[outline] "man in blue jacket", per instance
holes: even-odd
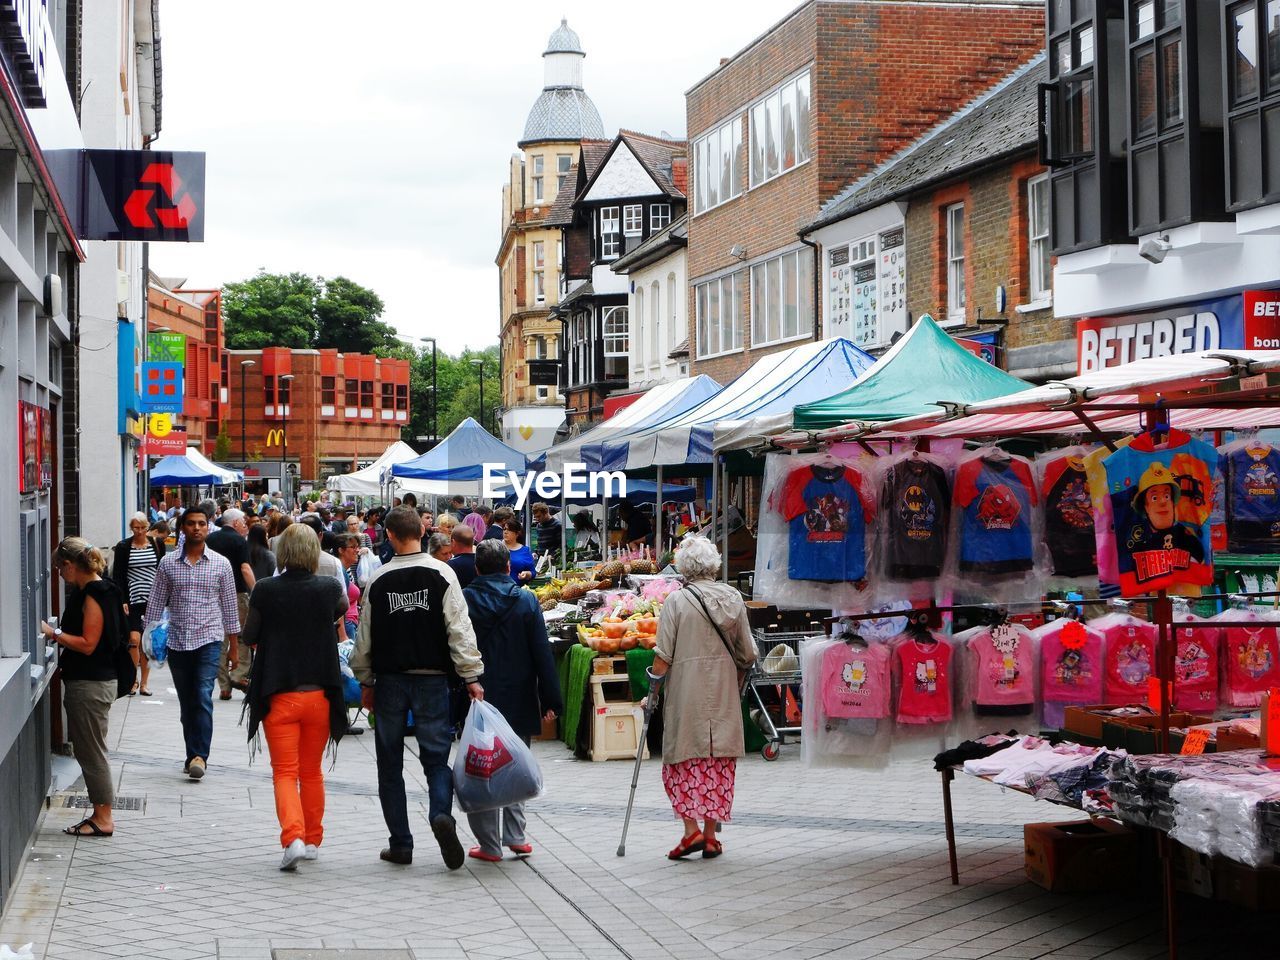
[[[463,592],[485,668],[485,701],[499,710],[515,733],[527,742],[541,730],[542,719],[553,720],[563,711],[560,687],[545,623],[538,601],[532,593],[515,584],[510,575],[510,551],[500,540],[485,540],[475,546],[475,579]],[[522,802],[497,810],[468,814],[471,831],[480,844],[469,851],[470,858],[496,863],[503,859],[503,845],[519,855],[530,855],[533,847],[526,841],[524,808]]]

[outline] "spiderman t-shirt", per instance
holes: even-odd
[[[776,502],[780,511],[789,524],[788,577],[793,580],[840,581],[860,581],[866,578],[866,526],[873,516],[872,503],[862,494],[862,478],[858,472],[842,465],[811,465],[795,469],[785,478]]]
[[[1031,508],[1038,501],[1027,461],[1017,458],[1003,459],[980,457],[962,464],[957,474],[954,496],[955,504],[961,511],[960,538],[960,570],[980,573],[1001,574],[1030,570],[1033,564]]]
[[[1074,577],[1096,575],[1098,571],[1093,511],[1083,457],[1064,456],[1050,461],[1045,467],[1042,486],[1046,538],[1054,573],[1059,576]]]

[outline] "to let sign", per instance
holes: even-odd
[[[153,361],[185,364],[186,352],[186,335],[178,332],[153,332],[148,334],[148,358]]]

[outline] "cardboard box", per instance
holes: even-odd
[[[1176,889],[1207,899],[1213,899],[1215,891],[1215,858],[1188,848],[1175,841],[1171,841],[1171,855],[1173,862],[1174,881]]]
[[[1130,888],[1137,882],[1138,842],[1133,830],[1113,821],[1102,818],[1076,822],[1027,824],[1024,828],[1025,872],[1030,881],[1052,892],[1089,892]]]
[[[1255,868],[1220,856],[1213,859],[1213,890],[1217,899],[1236,903],[1253,910],[1274,911],[1280,908],[1280,867],[1266,866]]]
[[[1127,705],[1124,704],[1102,704],[1100,705],[1075,705],[1065,707],[1063,726],[1065,730],[1091,738],[1097,742],[1102,742],[1104,713]]]
[[[1104,745],[1113,749],[1123,748],[1132,754],[1150,754],[1159,752],[1159,738],[1160,716],[1135,716],[1137,717],[1104,718],[1102,740]],[[1176,753],[1180,747],[1182,736],[1175,736],[1172,730],[1212,722],[1212,718],[1177,711],[1170,713],[1170,746],[1168,752]]]
[[[1216,750],[1220,752],[1243,749],[1259,749],[1261,745],[1259,736],[1237,729],[1224,727],[1220,727],[1216,735]]]

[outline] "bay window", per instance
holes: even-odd
[[[1248,0],[1225,7],[1227,178],[1227,209],[1234,211],[1280,201],[1280,0]]]

